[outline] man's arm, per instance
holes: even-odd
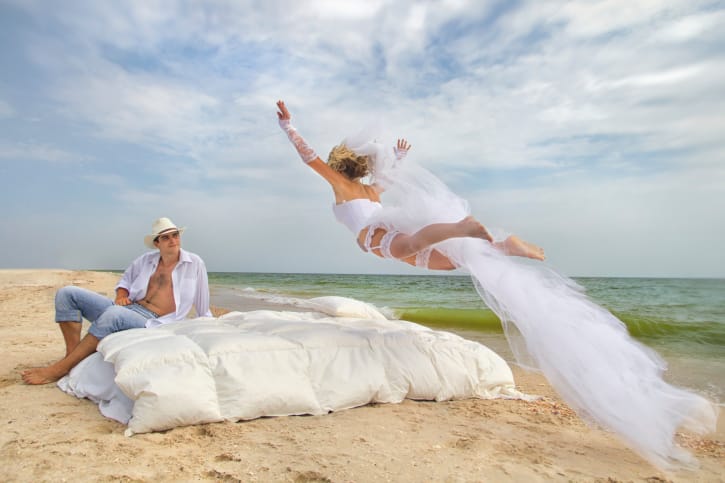
[[[131,288],[134,281],[141,273],[141,262],[143,255],[133,261],[125,271],[115,288],[116,292],[115,303],[118,305],[128,305],[132,302],[129,297]]]

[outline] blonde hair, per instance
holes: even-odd
[[[370,173],[370,157],[358,155],[344,144],[340,144],[332,149],[328,157],[328,165],[333,169],[343,174],[349,179],[354,180],[365,176]]]

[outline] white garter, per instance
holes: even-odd
[[[415,262],[415,266],[423,268],[428,268],[429,262],[433,250],[432,246],[420,251],[416,255]]]
[[[371,246],[374,233],[378,228],[383,228],[383,225],[375,224],[369,226],[366,234],[364,242],[362,247],[364,251],[369,252],[373,251]]]
[[[383,257],[392,259],[396,258],[392,254],[390,250],[393,239],[401,232],[394,230],[390,230],[385,224],[374,224],[369,226],[364,241],[363,248],[366,252],[370,252],[375,249],[380,249],[381,253]],[[373,247],[371,246],[374,233],[379,229],[385,229],[386,231],[381,240],[379,246]]]
[[[380,243],[379,247],[384,258],[395,259],[391,252],[391,245],[395,237],[401,233],[398,231],[387,231],[383,236]]]

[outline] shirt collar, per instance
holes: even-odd
[[[188,252],[181,248],[180,253],[179,261],[177,265],[183,263],[191,263],[192,261],[191,257]],[[152,264],[158,264],[160,260],[160,251],[157,250],[149,260]]]
[[[188,263],[192,262],[191,256],[183,248],[181,249],[180,250],[180,256],[179,263]]]

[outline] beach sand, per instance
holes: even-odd
[[[23,385],[19,374],[25,368],[48,364],[63,355],[62,338],[53,321],[53,299],[56,289],[71,283],[110,296],[119,275],[100,272],[52,270],[0,270],[0,428],[0,481],[334,481],[686,481],[725,481],[725,425],[721,414],[717,432],[704,439],[682,435],[680,440],[698,456],[701,469],[667,474],[648,464],[607,432],[589,427],[559,401],[543,377],[513,367],[520,391],[545,396],[541,401],[497,400],[469,400],[437,403],[406,401],[402,404],[372,405],[322,416],[265,418],[237,423],[216,423],[125,437],[123,425],[102,416],[94,403],[67,395],[53,384],[38,386]],[[212,295],[213,304],[222,305],[225,299]]]

